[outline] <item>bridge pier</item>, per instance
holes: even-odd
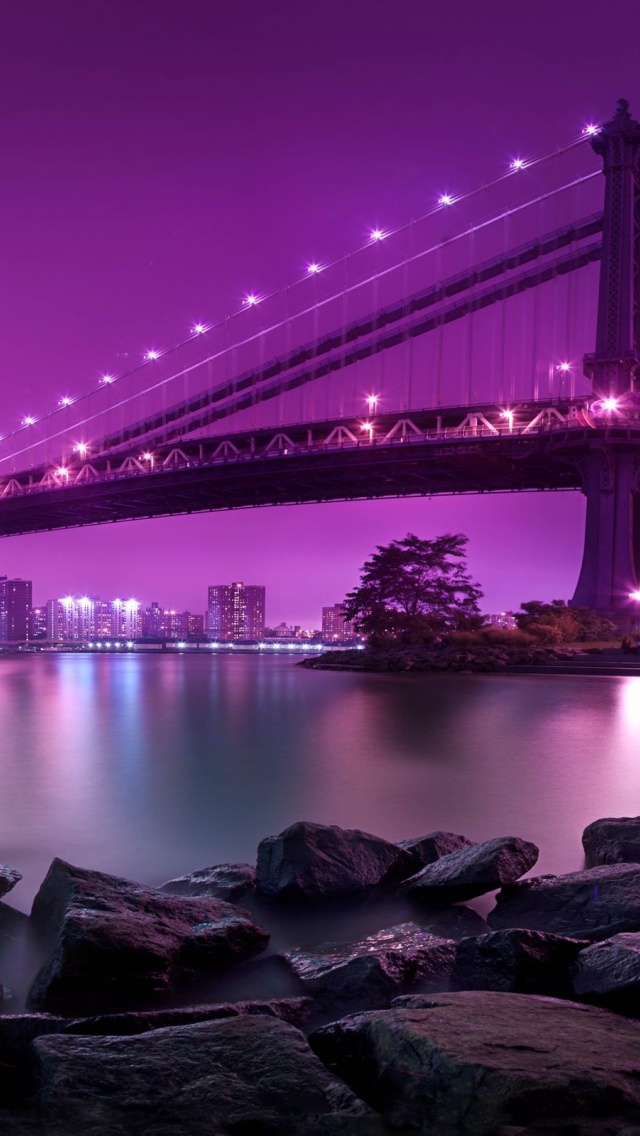
[[[638,493],[638,458],[632,449],[605,446],[591,450],[585,461],[583,490],[587,499],[584,551],[581,570],[572,605],[590,607],[607,616],[618,619],[630,611],[630,594],[638,585],[637,566],[640,562],[640,497]]]

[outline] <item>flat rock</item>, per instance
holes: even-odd
[[[0,897],[8,893],[22,878],[22,874],[15,869],[0,864]]]
[[[570,997],[573,992],[570,970],[578,955],[586,945],[585,941],[518,928],[462,939],[456,945],[455,960],[451,977],[451,990],[489,990],[563,997]]]
[[[297,950],[286,952],[285,957],[301,982],[305,991],[312,996],[323,1006],[336,1006],[344,1013],[359,1009],[384,1008],[399,993],[418,983],[422,989],[447,989],[455,952],[455,942],[429,934],[412,922],[379,931],[359,941],[345,944],[330,943],[311,952]]]
[[[419,865],[426,866],[460,849],[473,846],[474,842],[461,835],[445,831],[434,831],[422,837],[414,838],[398,842],[398,846],[411,853]]]
[[[151,1031],[136,1037],[106,1038],[53,1035],[35,1040],[33,1048],[39,1107],[44,1120],[65,1124],[65,1131],[92,1131],[137,1136],[142,1133],[171,1132],[200,1136],[323,1136],[335,1133],[374,1134],[383,1132],[380,1120],[321,1064],[299,1031],[275,1017],[247,1017]]]
[[[133,1008],[145,998],[171,989],[202,974],[214,974],[263,950],[270,936],[243,911],[216,899],[171,896],[124,879],[75,867],[55,859],[34,901],[31,918],[35,930],[48,945],[49,955],[29,991],[27,1005],[30,1010],[59,1010]]]
[[[464,848],[445,856],[426,867],[403,883],[399,889],[424,902],[434,904],[445,904],[461,902],[497,889],[503,885],[514,882],[534,865],[539,854],[536,845],[516,837],[505,837],[495,839]]]
[[[388,888],[415,870],[415,860],[410,853],[396,845],[368,833],[307,822],[297,822],[278,835],[264,839],[258,849],[256,884],[258,894],[271,899],[291,900],[340,901],[366,895],[377,889]]]
[[[573,989],[578,996],[596,999],[610,1003],[618,1008],[637,1013],[640,1003],[640,933],[620,933],[586,948],[578,954],[573,970]]]
[[[631,818],[624,817],[620,818],[605,818],[597,820],[586,827],[582,836],[583,847],[589,865],[594,866],[618,863],[640,863],[640,817]]]
[[[440,1136],[490,1136],[527,1125],[556,1135],[581,1132],[581,1125],[598,1121],[598,1132],[620,1132],[640,1121],[640,1081],[637,1070],[640,1047],[640,1024],[593,1007],[538,996],[480,991],[433,995],[424,1008],[401,1007],[355,1015],[323,1027],[310,1036],[311,1045],[328,1067],[385,1116],[392,1129]]]
[[[488,921],[493,930],[510,927],[528,928],[565,936],[593,940],[605,939],[619,932],[640,930],[640,865],[619,864],[599,867],[557,876],[547,875],[525,880],[503,888],[496,897],[496,907],[488,914]]]
[[[23,1059],[31,1043],[38,1037],[55,1033],[94,1036],[131,1036],[157,1029],[237,1017],[243,1015],[276,1017],[299,1028],[307,1021],[312,1004],[309,997],[264,1000],[252,1000],[185,1007],[154,1011],[143,1011],[72,1018],[49,1014],[30,1014],[0,1015],[0,1062],[10,1062]]]
[[[201,869],[187,875],[170,880],[160,886],[159,890],[166,893],[191,897],[209,896],[229,902],[235,902],[252,894],[255,889],[255,870],[251,865],[243,863],[232,863],[212,866]]]

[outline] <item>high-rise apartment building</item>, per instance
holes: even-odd
[[[32,582],[18,578],[12,580],[5,577],[0,577],[0,642],[17,642],[26,641],[29,636],[29,616],[32,606]]]
[[[327,641],[339,642],[355,638],[356,634],[354,623],[346,619],[343,605],[337,604],[322,608],[322,640]]]
[[[208,635],[211,640],[227,641],[260,640],[264,637],[265,615],[265,598],[266,590],[264,586],[244,585],[241,581],[225,585],[214,585],[209,587],[207,621]]]
[[[56,641],[85,641],[110,639],[135,639],[141,636],[140,602],[133,600],[102,601],[96,597],[79,597],[67,596],[60,599],[49,600],[46,606],[46,638]]]
[[[47,610],[46,606],[32,608],[29,614],[29,640],[41,640],[47,638]]]

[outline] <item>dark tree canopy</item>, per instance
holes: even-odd
[[[538,601],[529,601],[522,603],[519,611],[513,613],[519,629],[534,635],[540,642],[549,644],[565,642],[582,642],[615,639],[618,635],[616,624],[587,607],[571,607],[563,600],[554,600],[549,603]]]
[[[360,585],[348,594],[344,603],[346,617],[355,622],[358,629],[370,635],[416,641],[427,640],[446,631],[478,628],[483,621],[477,605],[482,593],[477,585],[471,581],[466,571],[465,550],[467,538],[460,534],[447,534],[431,540],[422,539],[410,533],[404,538],[379,547],[362,568]]]

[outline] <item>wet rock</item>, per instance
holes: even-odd
[[[451,977],[451,990],[490,990],[563,997],[570,997],[573,992],[570,970],[579,952],[588,944],[584,941],[523,929],[511,929],[463,939],[456,946],[455,961]]]
[[[534,865],[539,854],[536,845],[516,837],[505,837],[483,842],[444,856],[404,882],[399,889],[415,898],[434,905],[461,902],[489,892],[516,880]]]
[[[373,1135],[382,1132],[381,1122],[351,1091],[324,1068],[298,1030],[274,1017],[248,1017],[156,1030],[132,1038],[103,1038],[54,1035],[36,1040],[33,1046],[39,1105],[44,1120],[63,1123],[69,1131],[85,1131],[93,1125],[97,1131],[108,1133],[113,1129],[125,1136],[156,1132],[185,1133],[194,1136],[321,1136],[334,1133]]]
[[[277,836],[265,838],[259,845],[256,879],[257,894],[271,899],[294,900],[336,901],[367,895],[375,889],[389,887],[415,870],[415,861],[410,853],[396,845],[368,833],[307,822],[297,822]]]
[[[588,947],[580,952],[573,968],[573,988],[577,996],[597,1001],[636,1015],[640,1010],[640,933],[620,933]]]
[[[501,1126],[530,1126],[558,1136],[566,1130],[574,1135],[596,1119],[603,1134],[612,1120],[614,1133],[640,1121],[640,1083],[637,1073],[637,1055],[640,1050],[640,1024],[593,1007],[548,998],[496,992],[471,991],[431,996],[424,1008],[401,1007],[355,1015],[323,1027],[310,1036],[311,1045],[328,1067],[385,1116],[392,1129],[457,1136],[494,1136]]]
[[[490,928],[484,919],[470,907],[460,905],[430,910],[426,908],[419,901],[415,904],[415,908],[419,913],[419,922],[422,929],[442,938],[450,938],[456,941],[462,938],[481,935],[489,933]]]
[[[8,893],[22,878],[22,874],[15,869],[0,864],[0,897]]]
[[[528,928],[565,936],[593,940],[605,939],[619,932],[640,930],[640,866],[620,864],[593,868],[557,876],[547,875],[521,881],[503,888],[496,897],[496,907],[488,914],[488,921],[493,930],[510,927]]]
[[[588,864],[592,866],[620,863],[640,863],[640,817],[606,818],[597,820],[586,827],[581,837]]]
[[[358,1009],[385,1008],[397,994],[417,984],[423,989],[446,989],[455,955],[455,942],[428,934],[414,923],[406,923],[379,931],[357,942],[339,944],[331,943],[312,952],[298,950],[286,952],[285,957],[308,993],[324,1007],[336,1007],[344,1014]]]
[[[170,894],[194,897],[209,896],[231,902],[236,902],[252,894],[255,889],[255,870],[251,865],[242,863],[216,865],[198,870],[187,875],[170,880],[160,886],[159,890]]]
[[[444,831],[436,831],[421,837],[398,842],[398,846],[411,853],[419,865],[426,866],[460,849],[473,846],[474,842],[469,840],[464,836]]]
[[[263,950],[270,936],[243,911],[215,899],[174,897],[121,878],[79,868],[55,859],[34,901],[31,919],[36,930],[48,945],[49,955],[30,989],[27,1005],[30,1010],[96,1010],[134,1007],[148,996],[167,991],[204,973],[216,973]]]

